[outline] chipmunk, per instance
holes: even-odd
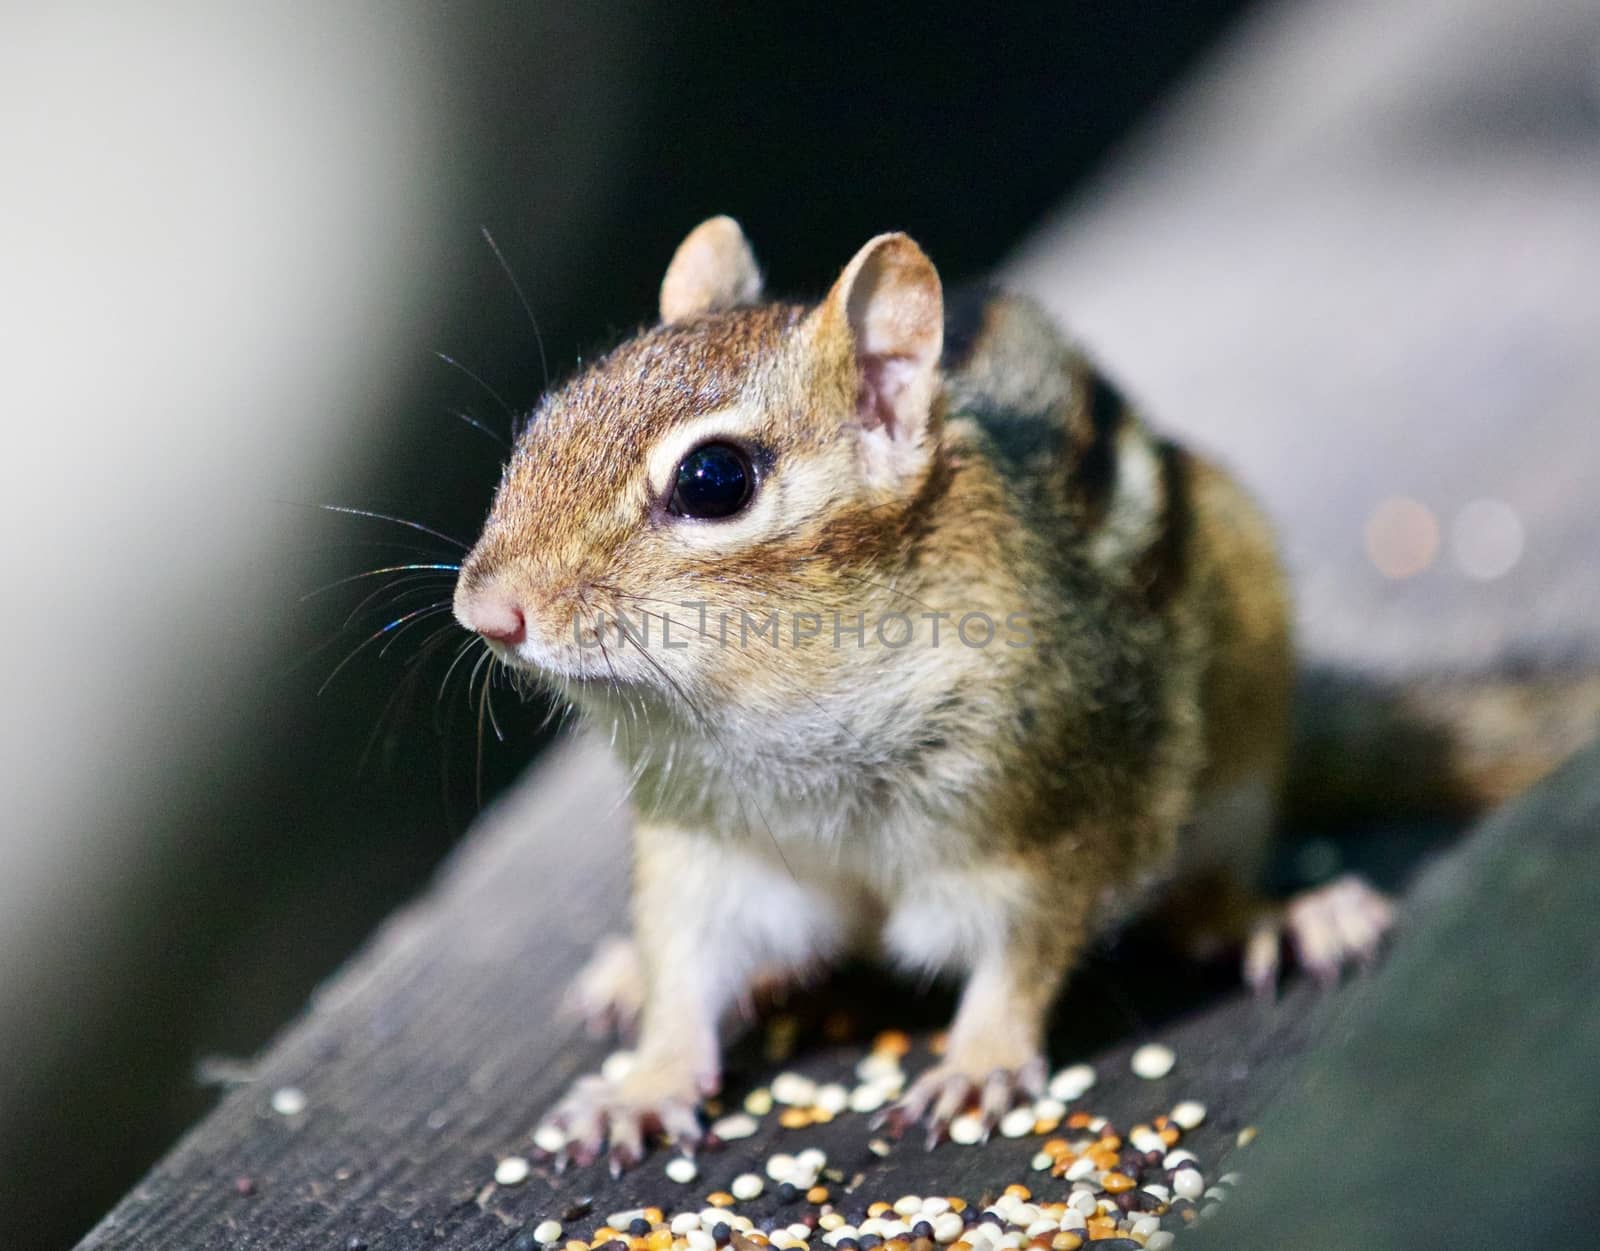
[[[1286,584],[1268,524],[1242,489],[1215,465],[1158,435],[1031,302],[986,290],[946,303],[936,267],[906,234],[882,234],[857,251],[819,305],[762,302],[762,276],[739,225],[720,216],[698,226],[675,252],[660,289],[660,320],[546,397],[517,441],[481,536],[460,570],[454,612],[506,665],[545,684],[609,732],[634,784],[633,944],[603,952],[574,992],[588,1011],[639,1017],[635,1065],[623,1078],[584,1077],[552,1114],[582,1160],[610,1148],[614,1167],[635,1163],[653,1129],[691,1147],[700,1137],[696,1106],[719,1086],[719,1021],[758,976],[793,975],[862,950],[909,970],[966,978],[943,1059],[910,1086],[895,1111],[937,1134],[972,1104],[989,1125],[1043,1082],[1046,1014],[1087,943],[1159,899],[1194,928],[1240,942],[1250,983],[1273,985],[1284,935],[1320,977],[1373,954],[1394,916],[1387,899],[1353,878],[1280,908],[1254,894],[1285,766],[1293,663]]]

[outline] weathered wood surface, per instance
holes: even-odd
[[[1600,1221],[1600,1185],[1595,1172],[1594,1127],[1600,1120],[1600,844],[1600,749],[1592,749],[1489,820],[1467,845],[1420,879],[1410,897],[1408,930],[1378,977],[1344,998],[1337,1023],[1298,1071],[1294,1085],[1261,1124],[1268,1149],[1250,1157],[1248,1184],[1239,1187],[1197,1248],[1300,1247],[1322,1251],[1370,1251],[1374,1248],[1592,1248]]]
[[[769,1115],[759,1136],[702,1156],[702,1179],[683,1189],[663,1177],[661,1152],[617,1183],[598,1165],[554,1178],[542,1169],[520,1188],[496,1188],[491,1179],[498,1157],[530,1150],[527,1134],[575,1074],[595,1068],[608,1050],[556,1014],[563,987],[597,937],[619,926],[625,846],[621,820],[606,810],[619,779],[600,750],[575,743],[559,748],[532,785],[490,814],[427,898],[394,918],[267,1054],[251,1082],[233,1091],[87,1239],[84,1248],[148,1248],[152,1251],[323,1251],[362,1242],[373,1251],[429,1247],[480,1251],[511,1246],[519,1230],[591,1196],[598,1216],[572,1225],[587,1230],[605,1213],[646,1203],[692,1202],[778,1151],[818,1144],[846,1171],[869,1170],[856,1198],[932,1192],[980,1195],[1023,1178],[1038,1139],[998,1140],[982,1151],[947,1145],[930,1154],[909,1136],[884,1160],[870,1154],[868,1117],[848,1113],[827,1127],[785,1132]],[[1330,1008],[1300,991],[1270,1012],[1236,994],[1201,1016],[1162,1024],[1214,984],[1140,960],[1092,961],[1063,1005],[1054,1048],[1059,1059],[1098,1057],[1102,1080],[1087,1103],[1131,1121],[1163,1111],[1181,1096],[1201,1098],[1214,1112],[1192,1143],[1202,1157],[1220,1164],[1236,1130],[1276,1095],[1290,1060]],[[859,1007],[861,1026],[934,1023],[942,1006],[870,983],[842,990]],[[1172,1075],[1155,1083],[1131,1077],[1125,1059],[1133,1046],[1153,1035],[1176,1047],[1181,1061]],[[820,1079],[847,1075],[860,1046],[811,1043],[788,1063]],[[749,1047],[736,1054],[729,1087],[737,1094],[773,1068]],[[306,1109],[288,1118],[272,1111],[272,1093],[286,1086],[305,1092]],[[776,1205],[770,1195],[740,1209],[758,1215]]]

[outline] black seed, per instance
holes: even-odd
[[[923,1220],[919,1220],[912,1227],[910,1231],[914,1239],[928,1239],[933,1237],[933,1228],[930,1222]]]
[[[777,1197],[780,1203],[785,1204],[794,1203],[800,1194],[800,1190],[792,1183],[783,1181],[777,1188]]]
[[[859,1244],[856,1238],[840,1238],[834,1245],[836,1251],[859,1251]]]
[[[561,1217],[562,1222],[570,1222],[579,1220],[591,1213],[593,1206],[593,1198],[585,1197],[576,1201],[563,1210]]]
[[[345,1251],[368,1251],[368,1245],[364,1239],[357,1235],[352,1235],[347,1241],[345,1245]]]
[[[531,1231],[525,1231],[518,1234],[511,1245],[512,1251],[536,1251],[541,1245]]]
[[[639,1216],[630,1222],[628,1229],[629,1234],[634,1237],[645,1237],[652,1231],[650,1222]]]
[[[871,1251],[882,1244],[884,1240],[880,1235],[874,1234],[871,1234],[860,1237],[859,1244],[863,1251]]]
[[[717,1245],[724,1246],[728,1244],[731,1239],[732,1233],[731,1227],[726,1222],[719,1222],[711,1229],[712,1236]]]

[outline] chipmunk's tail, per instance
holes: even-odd
[[[1501,803],[1545,776],[1570,755],[1600,736],[1600,673],[1590,668],[1579,672],[1506,673],[1483,677],[1442,677],[1387,683],[1324,669],[1304,675],[1297,693],[1294,741],[1283,816],[1291,828],[1314,828],[1396,818],[1467,818]]]

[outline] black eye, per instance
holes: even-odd
[[[710,442],[691,450],[678,465],[669,507],[674,514],[697,519],[716,519],[729,517],[743,509],[751,499],[755,488],[755,473],[748,455],[736,445],[720,442]]]

